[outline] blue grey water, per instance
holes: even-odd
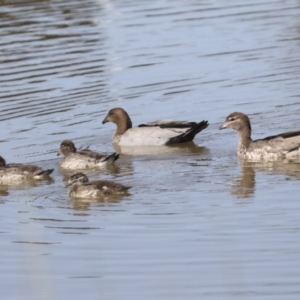
[[[235,132],[217,130],[227,115],[234,111],[242,111],[251,117],[254,139],[300,128],[300,17],[300,1],[215,0],[199,1],[70,0],[66,1],[7,0],[0,3],[0,97],[1,155],[9,162],[32,163],[54,169],[53,180],[30,185],[0,187],[0,282],[1,300],[119,299],[213,299],[300,299],[300,183],[300,162],[254,163],[239,161],[236,156],[237,137]],[[102,126],[101,122],[110,108],[121,106],[128,111],[134,124],[164,118],[196,121],[209,120],[210,126],[195,138],[195,144],[172,148],[156,153],[123,153],[115,167],[89,173],[90,179],[105,178],[133,186],[130,195],[105,201],[69,200],[64,184],[70,174],[59,171],[56,153],[62,140],[72,138],[78,147],[86,147],[103,152],[112,152],[111,138],[115,128],[111,123]]]

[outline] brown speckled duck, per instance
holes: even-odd
[[[59,164],[61,168],[72,170],[82,169],[86,169],[105,166],[114,162],[119,158],[119,154],[115,152],[111,154],[107,155],[102,154],[86,149],[78,151],[77,150],[73,142],[69,140],[66,140],[61,143],[59,151],[57,154],[58,155],[62,154],[64,157]]]
[[[33,165],[16,163],[6,164],[6,163],[5,159],[1,156],[0,157],[0,183],[5,184],[17,184],[24,181],[29,180],[38,180],[47,178],[49,174],[53,173],[53,169],[49,169],[45,170],[37,166]]]
[[[98,180],[89,182],[88,177],[83,173],[79,172],[71,176],[66,186],[71,186],[68,192],[68,195],[73,198],[101,198],[112,195],[119,194],[126,194],[131,187],[122,185],[123,184],[116,183],[112,181],[104,180]]]
[[[300,131],[293,131],[267,137],[263,139],[252,140],[251,135],[251,125],[248,116],[240,112],[235,112],[228,115],[223,125],[221,125],[219,129],[231,128],[237,131],[239,137],[239,141],[237,151],[238,155],[244,158],[253,159],[270,159],[289,158],[293,158],[300,155],[299,146],[300,148]]]

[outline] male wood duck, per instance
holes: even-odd
[[[196,135],[209,126],[208,121],[194,122],[184,121],[162,120],[142,124],[136,127],[132,127],[131,119],[125,110],[121,108],[113,108],[108,113],[102,123],[112,122],[116,124],[117,128],[112,140],[112,143],[120,146],[159,146],[177,144],[192,141]]]

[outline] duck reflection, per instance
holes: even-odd
[[[72,205],[72,209],[78,211],[87,211],[91,209],[95,206],[102,206],[107,208],[109,206],[115,205],[120,202],[125,198],[129,196],[131,194],[129,193],[125,195],[112,195],[105,197],[101,199],[77,198],[70,198],[71,203]],[[66,192],[67,194],[67,189]]]
[[[8,196],[10,190],[27,190],[31,188],[36,187],[43,185],[49,185],[55,182],[53,178],[49,176],[50,177],[47,177],[42,180],[36,180],[32,179],[22,182],[7,184],[0,183],[0,196]]]
[[[253,196],[255,188],[255,173],[254,169],[251,165],[244,162],[240,162],[241,168],[241,173],[239,177],[233,179],[231,190],[231,194],[239,198],[249,198]]]
[[[128,155],[149,155],[172,154],[178,154],[191,153],[206,154],[208,151],[208,149],[197,145],[193,142],[187,142],[189,143],[185,143],[168,146],[125,146],[113,145],[115,149],[118,153],[120,153]]]
[[[8,190],[8,186],[6,185],[0,185],[0,196],[8,196],[9,194]]]
[[[240,198],[250,198],[254,195],[255,191],[255,176],[257,171],[262,172],[269,175],[279,174],[284,175],[296,180],[300,179],[300,161],[290,161],[286,160],[276,161],[271,161],[251,162],[240,159],[239,162],[241,169],[241,173],[239,177],[233,179],[232,184],[231,190],[231,194]]]

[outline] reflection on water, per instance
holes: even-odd
[[[299,2],[295,0],[285,1],[170,1],[115,1],[93,0],[47,1],[0,1],[1,40],[0,45],[0,94],[1,154],[8,160],[54,168],[51,181],[16,187],[0,185],[1,223],[0,275],[1,295],[5,300],[22,299],[100,299],[135,299],[273,299],[299,299],[300,262],[299,257],[299,162],[285,162],[257,163],[239,162],[236,156],[236,134],[232,132],[219,132],[217,128],[227,115],[236,110],[250,115],[255,139],[300,127],[299,42]],[[97,152],[113,152],[111,141],[112,128],[100,124],[108,110],[114,107],[123,107],[138,125],[146,120],[165,119],[209,120],[210,126],[194,138],[194,143],[158,148],[122,148],[119,160],[108,168],[85,171],[91,179],[107,179],[133,186],[128,196],[97,201],[69,199],[64,185],[72,173],[59,169],[56,154],[61,141],[71,138],[79,148],[90,147]]]
[[[255,182],[256,173],[263,173],[271,175],[277,174],[281,174],[293,180],[300,180],[300,166],[298,162],[282,161],[270,161],[250,162],[239,158],[239,162],[241,169],[240,175],[233,178],[232,181],[232,195],[243,198],[248,198],[254,196],[255,190],[256,180]]]
[[[116,151],[116,152],[128,155],[156,155],[154,156],[161,155],[179,155],[200,154],[198,155],[204,154],[209,152],[210,151],[206,148],[197,146],[194,142],[188,142],[190,143],[176,144],[178,145],[168,146],[125,146],[113,145]]]
[[[84,170],[77,169],[79,170],[68,170],[60,168],[60,172],[63,177],[62,180],[63,182],[67,182],[69,180],[70,176],[78,172],[82,172],[87,175],[94,174],[99,174],[100,176],[104,174],[112,174],[116,175],[122,173],[123,170],[124,172],[125,167],[123,164],[123,166],[120,167],[120,165],[118,163],[114,163],[114,164],[107,165],[103,167],[99,168],[83,169]],[[126,166],[127,168],[125,169],[128,169],[128,164]],[[123,168],[121,172],[121,167]]]
[[[74,210],[85,211],[90,210],[94,207],[91,207],[92,203],[94,205],[109,205],[116,204],[126,197],[130,196],[130,193],[126,194],[120,195],[112,195],[99,199],[87,199],[81,198],[75,199],[71,199],[72,207]]]
[[[28,190],[32,188],[33,187],[37,187],[43,185],[52,185],[50,184],[54,183],[54,179],[50,176],[48,176],[42,179],[30,179],[22,181],[10,182],[6,182],[4,183],[0,181],[0,189],[7,190],[5,189],[18,190]]]
[[[5,196],[9,195],[8,188],[8,187],[4,185],[0,185],[0,194],[1,196]]]
[[[242,162],[240,163],[241,167],[241,173],[238,177],[233,179],[232,186],[232,195],[243,198],[247,198],[252,197],[255,191],[255,172],[254,168],[250,165],[247,165],[247,163]]]
[[[299,162],[293,162],[282,160],[284,161],[270,161],[266,162],[254,163],[251,165],[254,167],[258,170],[263,171],[267,173],[274,174],[283,174],[290,177],[294,179],[300,179],[300,166]]]

